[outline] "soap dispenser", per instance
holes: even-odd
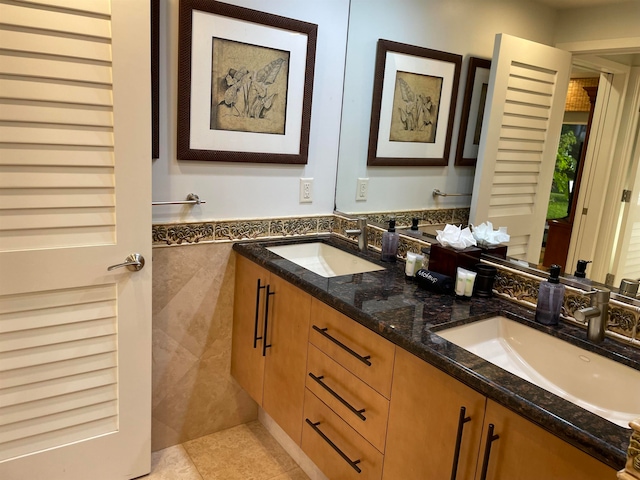
[[[573,275],[567,275],[567,278],[577,282],[587,287],[591,288],[591,280],[586,278],[586,269],[588,265],[592,261],[588,261],[580,259],[577,262],[575,271]]]
[[[582,260],[578,260],[577,263],[575,273],[574,271],[574,276],[578,278],[582,278],[582,279],[586,278],[586,270],[588,263],[591,263],[591,261]]]
[[[561,310],[564,299],[565,286],[559,283],[559,278],[561,267],[555,264],[550,266],[549,273],[549,279],[540,283],[536,309],[535,320],[541,324],[550,325],[554,325],[558,324]]]
[[[389,226],[388,231],[383,233],[382,238],[382,249],[381,260],[388,262],[395,262],[397,257],[397,253],[399,241],[399,234],[395,230],[395,219],[391,219],[389,222]]]

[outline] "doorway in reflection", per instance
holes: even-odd
[[[580,188],[591,124],[597,91],[598,77],[593,78],[571,78],[567,95],[564,119],[556,157],[556,161],[546,218],[545,233],[539,263],[546,268],[555,263],[564,267],[566,273],[571,273],[567,261],[574,221],[577,200]]]

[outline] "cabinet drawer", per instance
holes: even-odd
[[[384,453],[389,404],[388,400],[352,374],[314,346],[309,344],[306,386],[312,392],[342,418],[346,422],[379,450]]]
[[[381,480],[383,455],[379,452],[312,393],[306,389],[305,394],[304,420],[301,446],[303,450],[328,478],[346,480],[352,479],[371,480]]]
[[[312,303],[309,341],[334,360],[388,399],[390,394],[395,348],[393,344],[377,334],[314,298]]]

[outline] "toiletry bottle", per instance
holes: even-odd
[[[383,233],[382,238],[382,249],[381,260],[388,262],[395,262],[396,260],[399,240],[399,234],[395,230],[395,219],[391,219],[389,222],[389,226],[388,231]]]
[[[565,286],[559,283],[560,266],[554,264],[550,266],[549,273],[549,280],[540,282],[535,318],[537,322],[547,325],[555,325],[558,323],[560,314],[564,299]]]
[[[582,260],[578,260],[577,262],[576,269],[574,273],[574,276],[582,279],[586,278],[586,270],[588,263],[591,263],[591,261]]]
[[[575,271],[573,275],[566,275],[565,277],[568,279],[590,288],[592,282],[586,276],[586,270],[587,266],[591,261],[582,260],[578,260],[577,262]]]

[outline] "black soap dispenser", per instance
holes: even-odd
[[[583,285],[590,287],[592,282],[586,278],[586,270],[587,266],[591,261],[582,260],[578,260],[576,266],[575,272],[574,272],[573,276],[569,276],[567,277]]]
[[[578,260],[577,262],[576,269],[574,273],[574,276],[578,278],[586,278],[586,270],[588,263],[591,263],[591,261],[582,260]]]
[[[388,231],[383,233],[382,238],[382,247],[381,260],[387,262],[396,262],[399,240],[399,234],[395,230],[395,219],[390,219]]]

